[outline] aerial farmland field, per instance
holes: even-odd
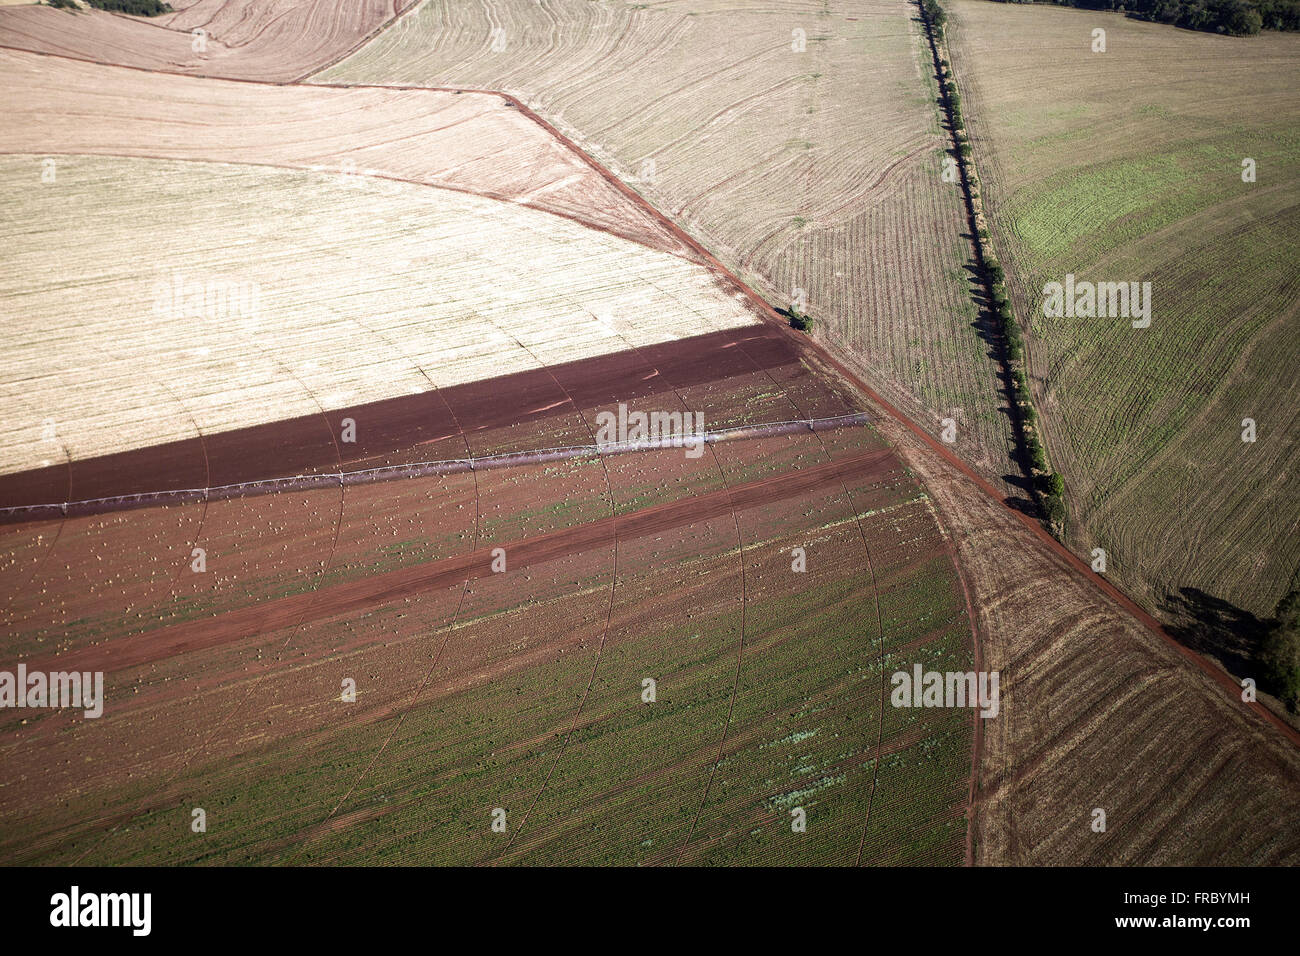
[[[344,5],[324,0],[288,0],[282,3],[229,2],[225,0],[178,0],[167,14],[153,19],[123,16],[99,9],[56,9],[47,4],[21,3],[0,6],[0,32],[7,47],[53,53],[69,59],[116,63],[142,69],[282,82],[292,80],[351,50],[413,5],[414,0],[362,0]]]
[[[11,472],[48,464],[51,457],[86,458],[277,420],[336,410],[557,364],[751,324],[756,319],[724,292],[704,267],[520,205],[405,184],[342,186],[332,174],[245,166],[75,157],[58,163],[59,193],[29,188],[42,172],[41,156],[3,159],[6,203],[16,214],[76,243],[64,253],[71,266],[40,289],[25,289],[24,327],[10,327],[11,387],[46,414],[4,440],[0,468]],[[183,250],[162,269],[145,257],[134,273],[106,266],[122,242],[143,234]],[[2,282],[12,290],[40,271],[35,259],[49,253],[32,244],[8,257]],[[167,357],[168,380],[152,383],[140,363],[145,356]],[[58,423],[53,441],[42,435],[45,417]],[[89,296],[98,307],[87,315],[75,307]],[[81,377],[90,362],[99,368],[92,380]],[[89,219],[95,229],[70,228]]]
[[[1300,675],[1293,434],[1295,52],[1292,35],[1212,36],[1102,13],[967,0],[659,0],[422,0],[328,4],[313,0],[81,0],[0,5],[0,324],[0,864],[22,870],[49,926],[126,926],[160,935],[202,936],[194,899],[248,897],[317,912],[322,898],[401,922],[436,909],[385,867],[877,867],[866,888],[899,919],[943,898],[971,905],[1079,900],[1109,922],[1122,884],[1108,867],[1229,866],[1228,876],[1300,864],[1300,729],[1286,675]],[[1149,328],[1048,319],[1037,290],[1067,270],[1073,278],[1151,281],[1157,305]],[[974,867],[1041,867],[971,889],[938,870]],[[1108,61],[1069,48],[1092,18],[1108,28]],[[129,866],[149,893],[99,893]],[[1247,183],[1232,150],[1245,139],[1258,177]],[[587,895],[568,884],[550,889],[558,908]]]
[[[1012,471],[1010,432],[979,310],[972,300],[974,250],[963,219],[959,189],[941,177],[945,148],[922,32],[908,3],[884,0],[737,6],[724,2],[623,4],[564,0],[553,3],[425,2],[354,54],[312,77],[311,82],[487,88],[510,92],[570,135],[781,308],[797,300],[816,321],[816,335],[835,344],[871,384],[937,434],[948,417],[956,421],[958,445],[991,476]]]
[[[1295,130],[1300,118],[1300,37],[1288,33],[1236,39],[1177,30],[1107,14],[955,0],[948,35],[986,185],[994,239],[1003,249],[1017,314],[1028,330],[1031,379],[1052,457],[1063,476],[1071,509],[1071,541],[1081,553],[1104,547],[1110,574],[1164,617],[1192,627],[1222,603],[1264,620],[1296,582],[1300,550],[1300,444],[1296,435],[1300,221],[1300,168]],[[1068,275],[1080,280],[1151,283],[1150,327],[1135,328],[1125,319],[1045,317],[1043,287]],[[1091,30],[1106,30],[1106,52],[1091,52]]]
[[[375,862],[960,862],[966,850],[963,806],[972,767],[970,717],[950,710],[900,725],[882,716],[885,655],[965,664],[972,651],[966,605],[933,511],[842,387],[808,366],[707,259],[565,151],[529,146],[550,135],[494,96],[440,92],[251,88],[197,78],[179,90],[150,75],[67,61],[58,80],[13,115],[4,175],[14,217],[73,243],[58,274],[40,272],[35,242],[7,261],[6,287],[27,301],[10,360],[12,399],[44,411],[5,439],[8,646],[30,662],[107,672],[107,696],[130,695],[132,706],[80,733],[48,722],[22,734],[6,763],[41,785],[8,793],[10,862],[355,862],[358,846]],[[602,411],[618,404],[689,409],[717,440],[694,458],[668,448],[602,454],[593,439]],[[224,842],[162,839],[194,786],[231,808]],[[407,753],[469,723],[482,731],[448,738],[442,783],[412,777]],[[139,236],[176,251],[163,272],[146,256],[129,272],[111,264],[121,244]],[[484,800],[518,816],[519,834],[501,845],[470,820]],[[792,808],[821,821],[816,838],[795,844],[771,832]],[[641,679],[662,680],[667,721],[639,717]],[[100,753],[131,754],[92,775],[93,787],[60,769]],[[880,784],[903,811],[886,831],[866,821]],[[264,117],[282,146],[226,119],[232,106]],[[355,705],[328,690],[342,667],[359,675]],[[118,91],[82,118],[74,104],[112,78]],[[574,801],[605,836],[573,842]],[[183,140],[169,133],[169,109],[200,121]],[[345,705],[355,717],[322,738],[320,719]],[[401,139],[366,117],[378,110],[409,129]],[[4,56],[11,77],[35,69],[27,53]],[[59,793],[60,810],[23,800],[24,792]],[[508,745],[511,758],[484,766],[484,747]],[[810,554],[811,569],[792,572],[792,548]],[[493,545],[507,556],[504,577],[492,574]],[[166,782],[146,798],[133,778]],[[404,477],[353,483],[377,469]],[[302,792],[303,774],[333,783]]]

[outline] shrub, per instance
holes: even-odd
[[[813,324],[812,319],[800,311],[793,303],[789,308],[787,313],[791,327],[799,331],[807,332],[811,331]]]
[[[1056,495],[1050,495],[1044,501],[1044,512],[1047,523],[1054,528],[1063,528],[1066,522],[1067,514],[1063,498]]]
[[[1274,621],[1263,642],[1261,658],[1264,665],[1267,679],[1277,695],[1293,713],[1300,707],[1300,591],[1291,591],[1277,605]]]
[[[140,16],[157,16],[174,11],[172,7],[161,0],[86,0],[89,5],[98,9]]]
[[[1052,472],[1052,473],[1038,476],[1036,483],[1041,492],[1050,497],[1055,497],[1062,498],[1064,493],[1064,484],[1062,476],[1058,473]]]

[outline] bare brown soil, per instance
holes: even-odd
[[[136,666],[173,655],[275,631],[301,622],[358,613],[368,607],[386,605],[412,594],[439,589],[491,574],[492,550],[485,547],[468,554],[299,595],[259,603],[210,619],[175,625],[135,637],[119,637],[111,643],[46,659],[36,658],[29,666],[38,670],[71,669],[107,672]],[[615,539],[646,536],[730,513],[734,508],[745,509],[865,475],[883,473],[893,457],[886,450],[835,462],[700,495],[680,502],[646,508],[624,516],[603,518],[572,528],[499,544],[517,568],[545,562],[568,554],[612,545]]]
[[[129,697],[112,712],[112,719],[94,725],[58,714],[22,730],[22,745],[9,752],[7,765],[42,779],[75,801],[77,793],[101,792],[123,773],[166,781],[199,757],[209,761],[299,735],[303,745],[327,732],[331,682],[342,671],[362,675],[365,688],[357,719],[380,722],[409,711],[415,702],[469,692],[569,653],[584,656],[576,671],[589,667],[604,633],[610,658],[600,666],[613,665],[626,641],[644,641],[656,620],[672,620],[684,608],[688,615],[733,614],[743,593],[733,577],[735,592],[692,575],[681,563],[717,557],[725,568],[737,569],[734,533],[752,545],[783,526],[807,543],[806,516],[843,521],[846,505],[835,485],[861,464],[851,457],[828,467],[787,473],[800,489],[793,499],[770,491],[786,487],[786,479],[765,479],[701,497],[714,511],[681,524],[665,519],[695,509],[691,499],[619,517],[618,545],[624,586],[616,603],[608,606],[608,550],[599,542],[583,565],[574,565],[565,554],[546,562],[515,564],[519,548],[511,544],[512,567],[529,582],[520,589],[519,577],[475,577],[463,599],[457,581],[444,588],[423,588],[385,605],[370,603],[358,620],[371,622],[349,639],[349,616],[270,632],[227,647],[239,652],[223,659],[210,651],[190,651],[172,681],[159,681],[156,673],[141,685],[134,705]],[[786,470],[782,460],[802,451],[778,447],[796,442],[784,435],[752,448],[744,442],[726,450],[736,457],[724,465],[728,474],[741,474],[755,463],[765,472]],[[820,580],[834,580],[854,558],[855,538],[849,537],[839,557],[811,541]],[[700,751],[696,773],[663,795],[699,800],[711,747]],[[319,831],[321,837],[385,818],[388,812],[343,809],[340,820]],[[578,856],[595,850],[566,843],[566,831],[545,826],[528,839],[527,847],[558,846]],[[87,764],[81,758],[92,738],[134,758]],[[774,547],[768,589],[789,586],[788,551]],[[188,799],[186,792],[155,784],[140,808]],[[729,752],[759,743],[746,718],[726,739]],[[865,486],[849,478],[867,505],[883,490],[875,472],[868,472]],[[641,485],[641,475],[634,468],[614,484],[617,500]],[[447,656],[441,655],[439,635],[428,633],[458,616],[466,625],[448,632]],[[356,530],[363,530],[372,511],[354,502],[349,509]],[[529,797],[539,805],[539,825],[551,816],[551,798],[537,791]],[[28,840],[27,849],[58,845],[54,832]],[[766,575],[750,576],[750,600],[761,599]],[[638,569],[654,569],[655,582],[631,588]],[[332,800],[342,807],[354,788],[340,782]],[[679,470],[680,454],[653,453],[672,470]],[[702,844],[713,851],[732,842],[715,835]],[[592,703],[591,721],[606,711],[599,695]],[[536,492],[538,485],[529,481],[506,493]],[[840,459],[856,443],[826,451]],[[415,629],[403,627],[394,615],[414,619]],[[934,530],[927,512],[922,508],[917,517]],[[510,609],[525,599],[527,616]],[[101,825],[130,817],[103,817]],[[278,813],[300,812],[282,804]],[[416,678],[427,671],[430,677],[423,685]],[[430,672],[429,655],[440,655]],[[158,776],[152,767],[172,768]],[[502,500],[485,488],[489,501]],[[892,547],[912,539],[904,534]],[[746,516],[738,528],[735,513]],[[199,682],[186,675],[206,674]]]
[[[809,417],[830,417],[852,410],[847,403],[800,367],[794,344],[767,325],[757,325],[635,349],[625,348],[603,356],[382,401],[113,454],[0,477],[0,507],[222,485],[338,469],[340,461],[352,470],[422,461],[495,455],[592,442],[584,429],[552,427],[572,408],[615,410],[619,402],[669,409],[680,404],[676,389],[689,396],[709,429]],[[739,375],[757,376],[744,389],[756,394],[772,391],[774,374],[786,390],[799,389],[797,402],[778,393],[757,405],[743,394]],[[357,423],[356,442],[342,445],[333,440],[347,417]]]

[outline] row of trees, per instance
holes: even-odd
[[[1133,0],[1132,7],[1126,8],[1134,17],[1170,24],[1189,29],[1240,36],[1258,34],[1263,26],[1263,18],[1257,9],[1241,0]]]
[[[119,12],[134,15],[151,17],[173,12],[173,7],[161,0],[85,0],[89,5],[98,9],[114,12]]]
[[[1048,524],[1063,525],[1066,518],[1063,476],[1050,470],[1039,435],[1037,415],[1030,396],[1025,368],[1023,334],[1012,312],[1003,267],[986,254],[985,278],[991,294],[991,306],[1003,333],[1016,399],[1019,407],[1027,451]],[[1300,591],[1293,590],[1280,601],[1259,649],[1265,687],[1278,696],[1293,713],[1300,711]],[[964,164],[970,157],[970,146],[961,122],[960,101],[945,59],[940,61],[943,89],[948,99],[959,154]],[[1269,29],[1297,30],[1297,4],[1288,0],[1264,0],[1256,6],[1271,19],[1263,21]],[[1152,9],[1158,4],[1169,6],[1223,9],[1230,3],[1237,7],[1246,6],[1236,1],[1203,3],[1183,0],[1138,0]],[[929,21],[937,27],[944,22],[943,13],[936,0],[920,0]],[[1124,9],[1119,3],[1061,0],[1069,5]],[[1183,22],[1154,15],[1150,17],[1196,29],[1205,29],[1200,20],[1191,19]],[[990,238],[986,228],[978,230],[982,244]],[[1252,18],[1240,32],[1255,33],[1259,28],[1249,29]],[[1238,32],[1237,26],[1219,32]]]
[[[946,13],[936,0],[921,0],[921,4],[930,23],[937,29],[942,28],[946,22]]]
[[[1300,707],[1300,591],[1293,591],[1279,601],[1261,650],[1261,661],[1264,665],[1264,675],[1269,687],[1294,714]]]
[[[1015,402],[1019,409],[1025,450],[1033,470],[1036,489],[1040,493],[1045,520],[1054,528],[1064,528],[1067,513],[1064,498],[1064,481],[1060,474],[1050,470],[1040,435],[1038,415],[1032,402],[1024,360],[1024,343],[1023,332],[1012,311],[1002,266],[994,262],[986,268],[992,299],[992,307],[1003,333],[1011,374]],[[988,230],[981,230],[982,237]]]
[[[1175,25],[1182,28],[1240,36],[1257,34],[1262,29],[1285,31],[1300,30],[1300,0],[1051,0],[1060,5],[1089,9],[1104,9],[1127,13],[1135,18]],[[1034,2],[1034,0],[998,0],[998,2]]]
[[[1006,365],[1011,377],[1014,404],[1020,423],[1024,449],[1033,473],[1035,490],[1046,522],[1057,534],[1063,533],[1067,517],[1062,476],[1050,469],[1040,436],[1037,414],[1032,402],[1025,365],[1025,347],[1023,333],[1014,315],[1005,283],[1005,272],[992,253],[988,228],[980,226],[978,236],[986,288],[990,296],[990,306],[1002,334],[1006,352]],[[964,123],[961,98],[947,59],[938,58],[944,103],[948,112],[959,161],[963,166],[972,195],[970,200],[972,215],[978,216],[974,194],[978,184],[971,163],[972,148]],[[933,32],[937,52],[940,30],[947,17],[937,0],[919,0],[925,17]]]
[[[1265,670],[1265,677],[1274,693],[1295,713],[1300,707],[1300,591],[1291,591],[1279,603],[1263,644],[1261,657]]]

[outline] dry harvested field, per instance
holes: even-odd
[[[28,404],[40,412],[8,423],[0,440],[0,471],[17,472],[97,456],[354,406],[753,324],[757,319],[701,265],[516,204],[405,183],[350,188],[328,174],[232,165],[67,157],[58,164],[56,183],[42,183],[40,156],[0,159],[0,186],[9,212],[0,293],[22,305],[8,324],[4,400]],[[171,255],[135,257],[125,269],[116,251],[143,236]],[[42,267],[52,256],[61,262],[57,271]]]
[[[940,179],[946,145],[935,102],[937,92],[913,6],[903,0],[848,0],[746,4],[716,2],[623,4],[566,0],[540,5],[528,0],[430,1],[414,9],[349,58],[311,78],[315,82],[492,88],[515,95],[591,153],[776,304],[785,307],[802,288],[819,338],[834,348],[880,391],[936,433],[945,417],[957,421],[958,447],[986,473],[999,477],[1011,470],[1006,406],[973,301],[972,248],[957,186]],[[804,51],[795,53],[796,31],[803,31]]]
[[[584,162],[499,95],[413,90],[331,90],[312,87],[273,87],[154,74],[0,50],[0,83],[26,91],[7,104],[4,152],[32,153],[58,161],[58,154],[89,154],[229,162],[301,168],[333,173],[338,184],[373,194],[398,195],[397,180],[428,184],[544,210],[667,251],[689,256],[689,249],[648,214],[630,202]]]
[[[891,420],[881,419],[881,428],[926,487],[953,542],[977,617],[983,668],[1000,672],[1003,713],[997,720],[983,721],[978,789],[973,811],[972,837],[976,863],[1004,865],[1296,865],[1300,860],[1300,818],[1292,811],[1300,784],[1300,754],[1295,741],[1240,702],[1233,683],[1212,667],[1189,667],[1186,652],[1158,636],[1072,570],[1066,560],[1019,519],[959,475],[933,451]],[[1106,811],[1107,832],[1092,831],[1096,808]]]
[[[35,4],[0,7],[0,46],[144,69],[275,82],[292,81],[341,57],[412,5],[413,0],[353,0],[347,3],[321,0],[175,0],[173,13],[146,20],[90,9],[73,12]]]
[[[1028,334],[1031,375],[1051,457],[1065,478],[1075,550],[1107,549],[1108,571],[1147,606],[1179,624],[1217,615],[1220,600],[1250,615],[1269,617],[1282,594],[1295,586],[1300,544],[1299,337],[1300,162],[1296,130],[1300,117],[1300,38],[1291,33],[1229,39],[1085,11],[955,0],[948,35],[982,174],[995,242],[1005,258],[1016,310]],[[1127,318],[1051,318],[1043,316],[1044,285],[1069,273],[1084,281],[1151,282],[1151,327],[1135,329]],[[1091,53],[1091,30],[1106,29],[1107,52]],[[1243,183],[1243,159],[1256,161],[1256,181]],[[1246,417],[1256,422],[1256,441],[1242,441]]]

